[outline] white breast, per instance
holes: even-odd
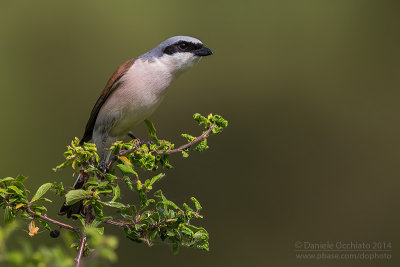
[[[124,76],[120,80],[121,84],[112,94],[100,110],[96,123],[95,130],[93,136],[94,142],[99,143],[95,140],[101,138],[101,132],[107,131],[110,137],[124,137],[129,131],[151,115],[161,103],[166,93],[166,89],[172,82],[175,75],[171,74],[166,65],[158,60],[151,62],[138,59],[131,67]],[[107,123],[111,128],[107,129]]]

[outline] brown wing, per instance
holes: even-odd
[[[93,108],[91,112],[90,117],[87,123],[84,134],[80,142],[80,145],[91,140],[92,138],[93,131],[97,117],[101,108],[113,91],[115,91],[119,86],[114,86],[134,63],[135,59],[131,59],[121,64],[117,69],[110,78]]]

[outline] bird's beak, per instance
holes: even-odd
[[[194,55],[199,56],[208,56],[213,54],[213,52],[208,48],[204,46],[202,48],[194,51]]]

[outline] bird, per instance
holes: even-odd
[[[201,58],[213,54],[212,50],[207,47],[198,39],[188,36],[174,36],[162,42],[151,50],[135,58],[126,61],[118,67],[109,79],[94,106],[90,114],[80,145],[90,141],[96,144],[97,149],[102,152],[101,161],[104,160],[104,149],[116,141],[130,134],[133,129],[147,118],[158,108],[165,96],[169,87],[177,77],[187,70],[195,66]],[[64,203],[58,214],[69,217],[82,211],[82,201],[69,206]],[[84,184],[83,175],[79,175],[73,186],[75,190],[82,188]]]

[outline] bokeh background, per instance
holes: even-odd
[[[58,179],[67,185],[73,183],[69,170],[54,174],[51,169],[61,161],[64,148],[74,136],[81,136],[92,107],[110,75],[119,64],[152,48],[160,42],[173,35],[189,35],[199,38],[214,51],[214,56],[203,59],[198,65],[175,82],[164,102],[151,118],[156,125],[160,136],[182,143],[180,132],[198,133],[191,117],[193,113],[217,113],[229,120],[230,125],[224,133],[209,140],[211,148],[202,154],[194,153],[187,160],[175,155],[172,159],[175,166],[161,183],[165,193],[171,200],[181,203],[195,195],[203,205],[205,220],[196,222],[206,227],[210,234],[210,253],[183,248],[177,256],[172,255],[169,247],[160,243],[151,248],[120,238],[118,266],[138,265],[157,266],[337,266],[399,266],[400,223],[399,168],[400,156],[399,93],[400,79],[400,25],[398,1],[324,1],[320,0],[294,1],[98,1],[15,1],[3,0],[0,4],[0,123],[0,176],[29,175],[29,187],[34,190],[43,182]],[[316,261],[295,259],[295,241],[324,242],[358,242],[391,241],[393,248],[391,260],[332,260]],[[52,245],[58,243],[43,233],[31,241]],[[49,209],[49,214],[55,213],[62,202],[54,202]],[[143,124],[136,132],[140,136],[147,136]],[[107,232],[122,236],[122,232],[106,227]],[[21,229],[18,235],[25,238],[27,234]]]

